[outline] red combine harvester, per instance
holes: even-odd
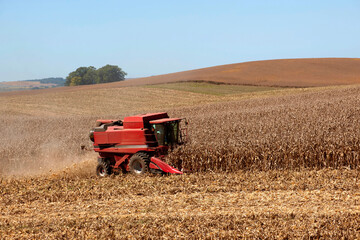
[[[116,171],[130,172],[136,174],[143,174],[147,172],[158,173],[169,173],[182,174],[182,172],[161,160],[168,152],[168,150],[178,145],[183,144],[186,136],[187,128],[181,128],[183,118],[170,118],[166,112],[161,113],[154,113],[125,117],[124,120],[97,120],[96,127],[90,131],[90,138],[94,143],[94,150],[99,153],[98,163],[96,171],[97,175],[103,177],[111,174]],[[188,125],[185,119],[185,124]]]

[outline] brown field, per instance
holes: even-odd
[[[212,85],[201,83],[177,83],[168,85],[112,88],[71,88],[67,90],[40,91],[36,94],[20,93],[0,96],[0,119],[3,125],[0,129],[0,193],[0,235],[2,239],[15,238],[78,238],[103,239],[148,238],[152,239],[197,238],[292,238],[317,239],[360,238],[359,218],[360,214],[359,168],[360,162],[360,85],[334,87],[312,88],[252,88],[236,86],[219,85],[214,89]],[[137,177],[122,174],[104,179],[95,177],[96,154],[91,151],[91,144],[87,135],[97,118],[121,118],[127,115],[155,111],[167,111],[172,117],[186,117],[189,121],[189,143],[171,153],[168,162],[193,171],[182,176],[151,176]],[[89,151],[79,149],[84,144]]]
[[[247,62],[212,67],[162,75],[137,79],[131,82],[121,84],[156,84],[168,82],[189,81],[206,81],[233,84],[264,86],[297,87],[326,86],[339,85],[356,84],[360,84],[360,58],[315,58],[313,59],[287,59]]]
[[[12,92],[0,93],[0,95],[7,96],[19,94],[23,95],[26,94],[30,95],[54,92],[54,93],[84,90],[97,89],[103,88],[104,89],[133,86],[138,86],[173,82],[194,81],[257,86],[294,87],[314,87],[344,85],[360,84],[360,58],[310,58],[308,59],[287,59],[258,61],[230,64],[168,74],[154,76],[98,85],[93,85],[70,87],[65,87],[53,89],[34,90],[29,92]]]

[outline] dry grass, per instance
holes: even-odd
[[[342,87],[343,88],[281,90],[219,96],[180,91],[137,87],[132,88],[51,93],[40,95],[23,95],[0,97],[0,119],[4,127],[0,128],[1,175],[0,180],[0,238],[93,238],[117,239],[126,238],[169,238],[237,238],[241,237],[258,238],[359,238],[360,197],[359,192],[359,168],[360,100],[360,86]],[[119,175],[104,179],[95,178],[96,154],[91,151],[80,151],[80,145],[92,148],[87,134],[97,118],[104,117],[115,118],[146,111],[168,111],[170,116],[189,118],[189,144],[174,151],[168,161],[192,169],[194,173],[181,176],[146,176],[139,178],[129,175]]]

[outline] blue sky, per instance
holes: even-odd
[[[176,1],[93,1],[89,0],[35,1],[0,0],[0,81],[8,81],[56,77],[66,77],[68,73],[81,66],[94,66],[98,68],[107,64],[117,65],[127,72],[129,77],[138,77],[162,74],[211,66],[257,60],[289,58],[338,57],[360,57],[360,0],[324,1],[291,0],[217,1],[188,0]]]

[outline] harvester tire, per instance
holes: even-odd
[[[111,175],[111,168],[108,163],[107,163],[103,161],[99,162],[97,166],[96,171],[97,176],[101,177],[105,177]]]
[[[132,174],[139,175],[147,173],[149,170],[150,158],[148,154],[144,153],[136,153],[130,158],[129,163],[129,169]]]

